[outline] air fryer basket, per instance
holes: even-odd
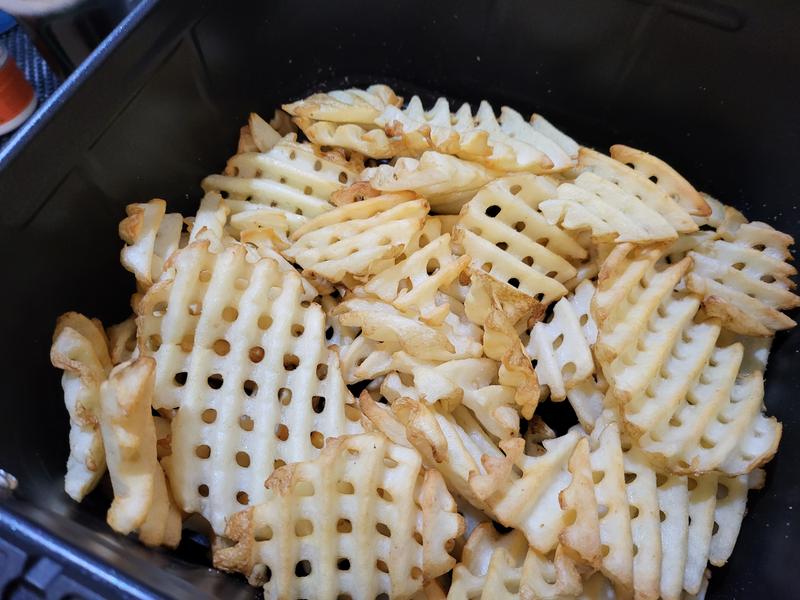
[[[49,112],[29,123],[0,155],[0,250],[3,261],[3,416],[0,420],[0,466],[19,479],[14,493],[0,492],[0,593],[1,597],[76,597],[148,596],[249,598],[255,594],[243,580],[209,571],[203,539],[189,534],[175,553],[146,549],[111,532],[104,522],[109,489],[99,489],[79,506],[63,493],[68,423],[57,372],[49,365],[48,350],[55,316],[72,308],[114,324],[127,316],[133,278],[119,266],[117,226],[127,203],[163,196],[173,210],[193,212],[200,196],[199,181],[206,174],[219,171],[234,148],[239,126],[252,109],[268,116],[277,104],[321,87],[389,82],[401,92],[473,101],[483,98],[543,114],[581,142],[604,150],[614,142],[645,148],[666,159],[699,188],[800,239],[796,170],[800,160],[800,112],[795,108],[800,86],[800,4],[789,0],[564,0],[444,1],[231,2],[146,0],[48,104]],[[767,488],[750,496],[749,511],[728,567],[713,570],[711,598],[796,596],[792,561],[800,549],[794,530],[800,526],[800,442],[798,410],[800,331],[777,336],[767,374],[767,408],[785,424],[779,456],[768,466]]]

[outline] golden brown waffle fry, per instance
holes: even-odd
[[[122,363],[113,369],[101,387],[100,426],[115,498],[107,515],[108,524],[116,531],[126,534],[136,530],[140,541],[146,545],[176,547],[181,537],[181,514],[170,497],[164,473],[158,461],[156,432],[151,412],[155,362],[152,358],[142,357],[132,362]]]
[[[400,139],[388,136],[382,128],[371,128],[353,123],[338,123],[323,121],[316,121],[303,117],[296,117],[294,121],[310,141],[319,146],[334,146],[344,148],[358,152],[366,156],[378,159],[390,158],[407,154],[406,143]]]
[[[575,143],[562,133],[553,136],[554,128],[551,124],[540,121],[536,126],[528,122],[515,110],[502,106],[499,118],[488,103],[483,100],[474,116],[468,104],[463,104],[456,112],[451,114],[448,100],[439,98],[430,111],[425,111],[419,98],[414,95],[405,109],[389,105],[375,122],[392,135],[400,135],[410,148],[425,147],[482,163],[493,169],[508,171],[526,171],[541,172],[562,170],[574,165],[574,158],[568,153],[574,150]]]
[[[679,205],[691,215],[706,216],[710,215],[710,209],[700,194],[684,178],[665,162],[651,154],[622,145],[615,145],[610,148],[610,153],[612,158],[631,167],[644,177],[648,178],[655,183],[662,189]]]
[[[196,242],[174,256],[174,276],[155,285],[141,301],[138,321],[141,353],[157,360],[155,408],[181,408],[173,421],[172,453],[166,465],[175,498],[185,511],[202,513],[220,535],[224,531],[225,519],[248,504],[260,502],[267,493],[263,485],[276,463],[307,459],[317,455],[327,437],[360,431],[357,415],[345,415],[345,405],[352,399],[343,382],[336,355],[326,349],[324,314],[305,291],[298,273],[281,271],[273,260],[246,261],[244,245],[231,246],[218,256],[209,252],[207,242]]]
[[[796,284],[789,278],[797,272],[787,261],[792,258],[788,248],[793,242],[792,238],[763,223],[740,223],[730,222],[729,226],[718,229],[721,239],[708,241],[689,254],[694,261],[694,266],[687,278],[687,288],[703,296],[704,309],[711,315],[720,318],[724,326],[738,333],[748,335],[771,336],[775,331],[794,327],[795,321],[780,311],[800,306],[800,296],[793,293]]]
[[[498,176],[498,173],[476,163],[466,161],[449,155],[428,150],[418,160],[411,158],[398,158],[394,165],[382,165],[365,169],[360,175],[361,181],[368,181],[373,188],[386,192],[395,192],[410,190],[425,198],[436,212],[446,214],[457,214],[463,204],[470,200],[481,187]]]
[[[106,468],[106,460],[99,428],[100,387],[111,368],[107,339],[101,324],[97,319],[91,320],[78,313],[70,312],[62,315],[57,319],[50,356],[53,366],[63,370],[62,383],[65,404],[70,417],[69,445],[70,449],[65,480],[65,492],[78,502],[95,487]]]
[[[347,281],[349,277],[361,281],[394,265],[394,259],[403,253],[408,243],[422,227],[429,207],[423,199],[414,200],[409,193],[400,193],[381,196],[339,207],[307,223],[292,234],[293,245],[283,251],[285,255],[296,262],[306,271],[333,283]]]
[[[355,160],[349,161],[335,153],[324,153],[311,144],[297,142],[293,133],[285,137],[266,152],[241,153],[230,158],[224,174],[207,176],[201,184],[206,192],[220,192],[226,200],[249,201],[278,209],[285,213],[290,231],[296,229],[300,224],[333,208],[329,201],[331,194],[356,181],[361,167]]]
[[[478,271],[473,271],[471,275],[472,281],[464,306],[468,318],[474,323],[483,325],[483,353],[488,357],[500,362],[498,378],[500,384],[515,388],[515,402],[522,416],[530,419],[539,401],[540,391],[538,379],[515,327],[518,322],[528,323],[531,319],[538,320],[542,313],[540,305],[521,294],[509,293],[505,285]]]
[[[181,244],[181,233],[183,225],[183,217],[177,213],[166,214],[166,201],[154,198],[147,203],[130,204],[126,208],[127,217],[119,223],[119,236],[127,245],[122,249],[120,257],[122,265],[135,275],[137,282],[146,289],[161,276],[164,264],[172,254]]]
[[[462,272],[470,260],[468,256],[454,257],[450,247],[450,234],[445,234],[425,244],[415,252],[408,254],[404,260],[376,275],[364,286],[363,291],[393,304],[399,311],[418,313],[421,319],[432,324],[441,323],[450,310],[448,303],[437,305],[437,292],[449,286]]]
[[[587,171],[578,176],[573,183],[564,183],[559,186],[557,196],[539,203],[539,209],[550,224],[558,224],[566,230],[590,230],[594,240],[601,242],[605,241],[647,243],[677,239],[677,231],[667,220],[641,200],[611,181]]]
[[[234,516],[226,527],[226,534],[236,545],[215,551],[214,560],[216,567],[245,573],[252,583],[262,584],[267,597],[335,598],[343,593],[355,598],[374,598],[382,593],[398,598],[408,598],[421,589],[424,582],[450,571],[455,562],[449,553],[463,529],[463,521],[438,472],[424,469],[417,451],[393,444],[379,432],[334,439],[317,459],[288,465],[276,471],[268,482],[273,495],[264,502]]]
[[[581,578],[573,562],[559,546],[552,560],[530,548],[524,536],[517,529],[502,535],[497,532],[491,523],[485,523],[478,526],[470,536],[464,548],[461,562],[454,568],[452,584],[448,596],[448,600],[484,600],[526,598],[533,599],[577,598],[583,589]]]
[[[402,106],[402,98],[395,95],[394,91],[387,85],[371,85],[366,90],[352,89],[331,91],[327,93],[316,93],[305,99],[281,106],[288,114],[294,117],[303,117],[320,121],[328,121],[338,123],[357,123],[371,125],[387,106]]]
[[[698,226],[687,211],[670,196],[667,191],[655,183],[646,176],[625,164],[608,156],[587,148],[580,149],[577,171],[582,172],[590,172],[615,184],[627,193],[637,197],[647,206],[662,216],[680,233],[690,233],[698,230]]]

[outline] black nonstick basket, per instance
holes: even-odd
[[[63,493],[68,424],[58,372],[49,365],[48,351],[56,315],[74,309],[112,323],[128,317],[132,278],[119,264],[117,228],[126,204],[162,196],[173,210],[193,213],[201,193],[198,182],[206,174],[219,171],[234,150],[239,128],[251,110],[268,116],[279,103],[318,89],[387,81],[405,96],[419,92],[427,101],[437,95],[474,102],[484,98],[542,114],[584,144],[605,150],[615,142],[646,149],[670,162],[698,188],[800,239],[800,4],[794,0],[511,0],[258,1],[145,0],[0,153],[0,255],[2,259],[0,467],[17,478],[16,490],[0,490],[0,598],[218,597],[227,599],[255,597],[244,580],[208,569],[206,540],[188,532],[176,552],[149,550],[112,532],[104,521],[110,491],[101,487],[78,506]],[[800,596],[796,563],[800,548],[800,329],[776,338],[767,373],[766,409],[785,423],[779,455],[769,464],[766,489],[750,495],[749,511],[729,565],[712,573],[710,598],[790,598]]]

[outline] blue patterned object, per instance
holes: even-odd
[[[16,23],[15,19],[7,13],[0,11],[0,34],[4,33],[14,27]]]
[[[59,79],[50,69],[39,53],[26,33],[18,25],[0,35],[0,44],[5,45],[9,52],[23,72],[26,78],[33,86],[35,90],[39,107],[55,91],[60,84]],[[0,147],[1,149],[14,133],[9,133],[0,137]]]

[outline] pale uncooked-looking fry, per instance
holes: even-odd
[[[324,315],[319,305],[311,302],[296,271],[284,272],[270,259],[248,262],[243,245],[233,246],[217,255],[208,252],[208,242],[196,242],[174,256],[174,276],[152,287],[139,306],[140,353],[157,359],[155,408],[180,408],[172,424],[172,454],[165,462],[174,495],[182,510],[204,514],[218,533],[224,532],[226,518],[250,504],[262,501],[267,493],[263,484],[276,465],[317,456],[327,437],[361,431],[357,416],[345,413],[351,397],[343,382],[336,354],[327,350]]]
[[[611,157],[620,162],[628,165],[640,174],[654,182],[691,215],[706,216],[710,214],[710,209],[700,194],[681,175],[665,162],[651,154],[622,145],[615,145],[610,148]]]
[[[561,297],[567,291],[563,284],[576,276],[576,271],[569,261],[587,257],[587,251],[565,232],[555,225],[550,225],[537,210],[539,203],[556,194],[556,187],[546,178],[526,174],[507,177],[492,182],[485,187],[463,208],[458,222],[459,228],[468,231],[456,236],[463,245],[465,253],[471,256],[473,267],[485,269],[494,276],[533,296],[542,295],[541,300],[546,304]]]
[[[793,292],[796,284],[789,278],[796,274],[796,269],[787,262],[792,257],[788,249],[794,239],[763,223],[753,222],[733,225],[729,228],[720,228],[721,239],[706,242],[690,253],[695,265],[687,278],[687,288],[701,295],[707,312],[721,319],[727,328],[744,335],[771,336],[775,331],[794,327],[795,321],[780,311],[800,307],[800,297]]]
[[[571,300],[578,297],[576,289],[576,295],[569,299],[563,298],[554,305],[552,318],[547,322],[540,321],[533,326],[526,349],[528,356],[536,362],[535,370],[540,385],[547,386],[551,400],[561,401],[565,399],[569,390],[592,375],[595,367],[589,344],[582,328],[589,324],[588,303],[584,303],[584,314],[579,314]],[[586,293],[591,299],[594,289],[590,282],[584,281],[580,299],[585,300]],[[581,323],[582,318],[586,319],[586,323]]]
[[[485,523],[478,526],[471,534],[462,552],[462,559],[453,571],[453,579],[447,600],[484,600],[526,598],[535,599],[558,598],[577,598],[581,593],[583,587],[580,575],[573,562],[559,546],[552,560],[529,547],[524,536],[517,529],[502,535],[497,532],[491,523]]]
[[[450,299],[451,310],[439,325],[434,326],[420,321],[415,315],[401,312],[391,305],[378,300],[353,297],[339,304],[334,312],[338,317],[340,323],[346,326],[361,328],[361,336],[380,342],[396,344],[411,355],[424,359],[443,361],[462,358],[477,358],[481,356],[480,329],[465,318],[452,311],[458,300]]]
[[[583,563],[595,565],[599,562],[600,547],[587,441],[574,431],[560,438],[544,440],[541,452],[534,456],[523,455],[525,443],[520,437],[501,443],[502,452],[486,434],[465,407],[459,407],[450,414],[408,398],[396,398],[388,410],[363,393],[359,403],[373,424],[396,442],[417,448],[428,466],[439,470],[449,485],[472,504],[505,525],[520,529],[536,551],[546,554],[561,544]]]
[[[587,148],[580,148],[577,171],[581,172],[588,171],[612,182],[629,194],[634,195],[650,208],[662,216],[680,233],[689,233],[697,231],[699,226],[694,221],[689,213],[664,190],[646,176],[623,163],[608,156]]]
[[[115,325],[109,326],[106,330],[109,353],[112,365],[116,365],[134,358],[138,355],[137,340],[137,330],[134,315],[123,321]]]
[[[459,402],[471,410],[484,428],[492,435],[502,440],[519,435],[520,418],[515,403],[515,387],[499,384],[499,363],[487,358],[475,358],[454,360],[438,364],[413,358],[401,350],[393,354],[390,367],[413,378],[413,388],[391,397],[385,390],[400,380],[397,374],[389,374],[380,389],[391,401],[403,395],[428,403],[441,402],[446,405],[455,405]]]
[[[403,260],[373,277],[362,289],[366,292],[392,304],[401,311],[418,313],[424,321],[434,324],[441,323],[450,310],[448,303],[437,305],[437,292],[449,286],[461,273],[470,261],[468,256],[457,257],[452,254],[449,234],[444,234],[426,244]]]
[[[317,459],[285,466],[275,472],[267,482],[272,494],[265,502],[235,515],[227,525],[226,536],[235,543],[231,547],[218,549],[214,554],[215,567],[245,573],[253,584],[264,585],[265,597],[333,598],[346,594],[353,598],[374,598],[384,593],[396,598],[408,598],[421,589],[425,582],[449,571],[456,561],[448,554],[463,529],[463,519],[456,511],[456,505],[437,471],[424,469],[418,452],[392,443],[378,432],[334,439]]]
[[[674,227],[659,214],[634,195],[630,194],[618,185],[591,172],[584,172],[571,183],[564,183],[559,186],[557,196],[539,203],[539,209],[550,224],[558,224],[566,230],[590,230],[594,239],[599,242],[605,241],[647,243],[678,239],[678,235]]]
[[[498,173],[478,164],[467,161],[448,155],[428,150],[418,160],[411,158],[399,158],[394,165],[382,165],[365,169],[360,176],[361,180],[368,181],[373,188],[386,192],[394,192],[410,190],[427,199],[434,211],[446,214],[457,214],[463,204],[470,200],[481,187],[498,176]]]
[[[55,367],[63,370],[62,383],[65,404],[70,417],[69,454],[65,479],[65,492],[78,502],[94,488],[106,469],[106,462],[102,439],[99,429],[100,387],[112,367],[105,333],[99,321],[90,319],[78,313],[70,312],[62,315],[57,320],[50,352],[51,362]]]
[[[157,436],[151,410],[154,380],[155,362],[152,358],[144,357],[115,366],[101,387],[100,426],[115,498],[107,514],[108,523],[114,530],[124,534],[136,531],[141,542],[150,546],[177,546],[181,536],[181,515],[171,498],[165,477],[157,456]]]
[[[410,193],[388,194],[339,207],[307,223],[292,234],[293,244],[283,252],[306,271],[333,283],[348,282],[349,278],[362,281],[394,265],[394,260],[404,252],[407,244],[422,227],[429,208],[426,200],[414,199]]]
[[[289,227],[292,231],[305,221],[334,208],[329,199],[333,193],[356,181],[361,167],[355,160],[348,160],[343,156],[334,152],[324,153],[312,144],[297,142],[295,134],[289,134],[266,152],[255,152],[238,154],[230,158],[224,174],[207,176],[201,184],[206,192],[219,192],[227,199],[252,202],[276,208],[286,213]]]
[[[165,263],[181,243],[181,233],[183,225],[183,217],[177,213],[166,214],[166,201],[159,199],[153,199],[146,203],[129,204],[126,208],[127,217],[119,223],[119,236],[127,244],[121,251],[120,259],[123,266],[135,275],[137,282],[146,289],[160,277]]]

